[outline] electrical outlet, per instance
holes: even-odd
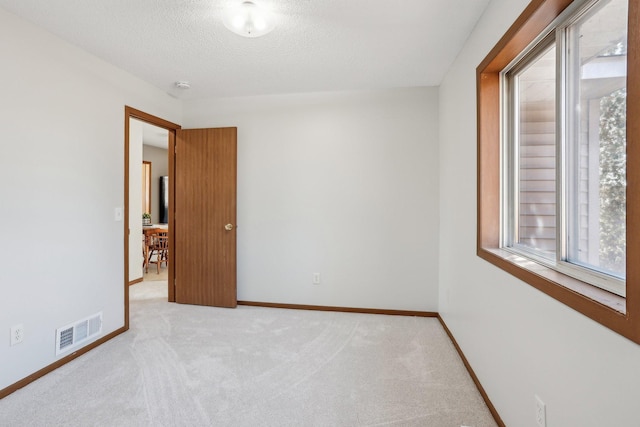
[[[317,285],[321,283],[321,278],[320,273],[313,273],[312,283]]]
[[[21,324],[17,325],[15,325],[11,327],[10,331],[11,335],[10,340],[10,345],[12,346],[21,343],[24,339],[24,326]]]
[[[537,426],[540,427],[546,427],[546,407],[545,403],[541,400],[539,396],[535,395],[534,394],[536,405],[536,418]]]

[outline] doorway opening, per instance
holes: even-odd
[[[180,126],[160,118],[125,105],[125,177],[124,242],[125,266],[124,270],[125,300],[125,327],[129,328],[129,286],[144,280],[144,270],[148,267],[149,255],[157,257],[157,254],[150,254],[145,233],[157,228],[166,230],[167,242],[167,251],[166,274],[168,290],[168,301],[175,301],[173,250],[174,219],[169,207],[173,206],[174,191],[173,187],[175,168],[175,135]],[[153,265],[149,272],[160,270],[158,265]],[[160,191],[161,181],[166,186]],[[162,200],[165,211],[159,206]],[[144,222],[150,223],[145,227]]]
[[[134,238],[130,238],[130,255],[129,278],[130,282],[149,281],[168,282],[168,211],[169,207],[168,170],[169,157],[168,146],[168,130],[136,119],[130,119],[130,158],[132,173],[130,179],[130,193],[131,236],[141,235],[142,248],[137,247],[138,243]],[[141,168],[142,186],[136,181],[135,171],[139,156],[142,156]],[[135,191],[141,187],[140,200],[141,212],[135,203],[137,196]],[[143,258],[142,263],[135,263],[136,253],[142,252]],[[142,227],[136,221],[136,217],[141,217]]]

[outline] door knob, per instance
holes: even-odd
[[[230,231],[233,230],[234,226],[231,224],[226,224],[224,228],[225,228],[226,231]]]

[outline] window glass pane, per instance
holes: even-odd
[[[626,242],[626,98],[627,0],[612,0],[590,10],[569,28],[568,85],[573,107],[570,111],[570,132],[567,145],[569,161],[568,175],[570,199],[567,221],[568,244],[568,261],[623,278],[625,274]]]
[[[517,226],[515,242],[526,247],[534,250],[540,255],[555,259],[556,245],[556,117],[555,109],[556,93],[556,46],[551,46],[534,60],[516,76],[517,98],[516,124],[517,128],[517,211],[516,216]]]

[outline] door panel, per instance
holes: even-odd
[[[225,307],[237,306],[236,279],[236,196],[237,128],[232,128],[178,130],[176,136],[175,175],[175,231],[174,236],[175,290],[176,302],[190,304]],[[230,231],[225,228],[229,223],[234,227]]]

